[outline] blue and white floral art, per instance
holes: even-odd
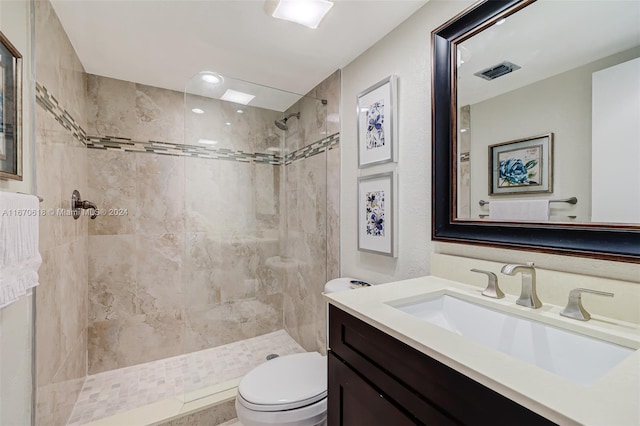
[[[367,120],[366,143],[367,149],[373,149],[385,146],[384,123],[384,101],[380,99],[380,101],[373,103],[369,108],[367,112]]]
[[[385,220],[384,207],[385,195],[383,191],[366,192],[366,231],[367,235],[384,237]]]
[[[500,186],[538,185],[538,183],[532,179],[536,174],[528,171],[537,165],[537,161],[533,160],[527,162],[525,165],[522,160],[518,158],[510,158],[500,162],[499,172],[500,182]]]

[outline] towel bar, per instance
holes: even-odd
[[[578,201],[576,197],[570,197],[570,198],[555,200],[551,200],[548,202],[553,203],[558,203],[563,202],[576,205]],[[490,204],[490,202],[484,200],[480,200],[478,205],[482,206]]]
[[[490,216],[489,214],[479,214],[479,217],[482,218],[486,218]],[[576,219],[578,217],[575,215],[569,215],[565,217],[572,219]]]

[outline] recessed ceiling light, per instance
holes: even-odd
[[[506,22],[506,18],[501,18],[503,19],[498,20],[495,25],[501,25]]]
[[[459,130],[461,131],[459,132],[463,133],[467,131],[467,129],[465,128],[463,128]]]
[[[200,78],[208,83],[215,84],[222,83],[224,80],[221,75],[216,74],[208,71],[201,73],[202,75]]]
[[[233,123],[229,122],[224,123],[228,126],[232,126],[230,125]]]
[[[193,108],[192,111],[193,113],[198,114],[204,114],[205,111],[199,108]]]
[[[202,80],[208,83],[215,84],[217,84],[223,81],[223,79],[221,76],[211,73],[205,73],[201,76]]]
[[[232,102],[240,104],[247,105],[255,96],[253,95],[237,91],[231,89],[227,89],[220,99],[223,100]]]
[[[241,109],[238,109],[236,112],[240,114],[244,113],[245,112]]]
[[[199,138],[198,143],[203,144],[214,145],[218,143],[218,141],[207,139],[200,139]]]
[[[271,13],[273,17],[297,23],[313,29],[316,29],[324,17],[333,6],[333,2],[324,0],[279,0],[275,8]],[[265,5],[265,9],[271,9],[274,2],[268,0]]]

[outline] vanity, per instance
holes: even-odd
[[[636,324],[605,318],[582,322],[560,316],[561,307],[546,304],[540,310],[516,306],[516,296],[508,295],[502,299],[490,299],[481,295],[482,288],[433,276],[429,276],[324,296],[329,303],[329,378],[328,425],[479,424],[602,424],[631,425],[640,423],[640,330]],[[497,328],[498,339],[483,341],[474,334]],[[506,323],[483,323],[485,313],[506,317]],[[463,304],[460,317],[455,319],[457,306],[446,307],[441,303],[446,300]],[[535,347],[523,347],[517,336],[524,336]],[[470,317],[479,327],[464,323],[464,317]],[[579,339],[564,347],[558,347],[569,338]],[[567,333],[554,339],[555,332]],[[513,320],[525,323],[514,325]],[[476,309],[481,317],[474,317]]]

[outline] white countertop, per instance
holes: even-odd
[[[590,321],[582,322],[560,316],[561,307],[546,304],[540,309],[525,308],[515,304],[516,297],[508,295],[503,299],[497,300],[481,296],[481,288],[430,276],[324,295],[328,302],[482,384],[557,423],[616,426],[629,425],[640,425],[640,338],[640,327],[636,324],[600,317],[593,313]],[[591,386],[580,385],[559,376],[410,315],[386,304],[401,299],[419,298],[443,290],[452,295],[458,294],[477,303],[635,349],[633,353]]]

